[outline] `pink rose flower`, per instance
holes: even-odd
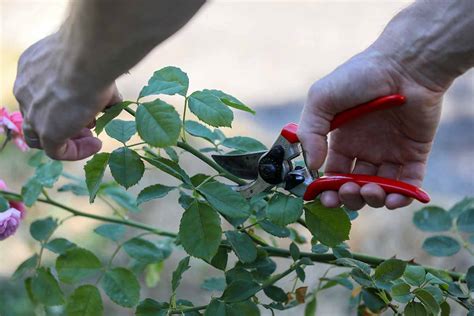
[[[15,233],[20,223],[21,218],[21,214],[20,211],[14,208],[10,208],[4,212],[0,212],[0,240],[3,240],[7,238]]]
[[[24,136],[22,128],[23,118],[20,112],[16,111],[10,114],[8,113],[7,109],[4,107],[0,109],[0,133],[5,132],[13,141],[20,150],[25,151],[29,149],[24,139]]]
[[[0,240],[3,240],[15,233],[20,224],[21,219],[23,218],[26,210],[25,206],[22,202],[14,201],[9,201],[10,208],[0,213]],[[0,190],[7,190],[7,187],[4,181],[0,179]]]

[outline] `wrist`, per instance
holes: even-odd
[[[431,90],[438,91],[445,91],[455,79],[474,65],[474,22],[474,16],[468,8],[474,9],[474,2],[470,1],[459,0],[457,1],[435,1],[435,3],[426,1],[418,1],[398,14],[388,25],[382,34],[371,47],[379,52],[388,60],[394,63],[404,73],[420,84]]]

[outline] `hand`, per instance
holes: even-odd
[[[24,118],[23,127],[26,141],[29,146],[35,148],[43,148],[51,158],[61,160],[79,160],[87,157],[99,151],[101,147],[101,141],[92,135],[91,129],[94,125],[96,115],[105,108],[121,101],[121,97],[114,82],[103,89],[84,85],[85,80],[78,80],[79,74],[67,64],[58,35],[52,35],[38,42],[26,50],[20,58],[17,77],[15,82],[14,93],[20,105]]]
[[[356,56],[338,68],[332,73],[314,84],[310,89],[299,126],[298,135],[307,156],[309,167],[313,169],[319,169],[327,156],[325,172],[352,173],[374,175],[391,178],[421,186],[428,157],[439,121],[444,90],[431,90],[420,84],[397,62],[374,49],[370,48],[364,52]],[[354,183],[345,183],[338,192],[332,191],[322,192],[321,202],[328,207],[338,207],[341,203],[352,210],[358,210],[367,204],[373,207],[386,207],[393,209],[405,206],[411,203],[411,199],[398,194],[386,194],[381,187],[375,184],[368,184],[361,187]],[[343,126],[331,133],[328,150],[327,137],[331,120],[338,113],[376,98],[392,94],[406,95],[407,103],[399,108],[372,113]]]

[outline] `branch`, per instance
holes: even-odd
[[[120,224],[148,231],[157,235],[175,238],[179,235],[175,233],[164,231],[138,222],[103,216],[82,212],[50,199],[44,199],[40,198],[37,201],[58,207],[77,216],[85,217],[102,221]],[[332,254],[317,254],[305,252],[301,252],[301,257],[306,257],[315,262],[324,263],[334,265],[338,265],[335,261],[337,258]],[[355,259],[368,264],[372,267],[376,267],[387,259],[367,255],[358,253],[352,253],[354,259]],[[261,246],[270,256],[287,258],[291,258],[290,250],[268,246]],[[448,274],[456,281],[464,279],[464,274],[452,271],[437,269],[433,267],[420,265],[428,272],[439,272]],[[0,190],[0,194],[4,196],[8,199],[21,201],[23,197],[19,194]],[[413,263],[407,263],[411,265],[418,265]],[[225,247],[228,245],[221,245]]]
[[[55,206],[64,210],[76,216],[84,217],[106,222],[121,224],[132,227],[137,228],[151,232],[157,235],[175,238],[177,237],[177,234],[170,232],[165,231],[137,222],[129,220],[125,220],[111,217],[97,215],[89,213],[82,212],[58,202],[51,199],[46,199],[40,198],[36,201],[43,203]],[[0,190],[0,194],[4,196],[10,200],[16,200],[21,201],[23,197],[19,194]]]
[[[335,262],[337,258],[332,254],[317,254],[306,252],[301,252],[301,257],[306,257],[310,259],[314,262],[324,263],[329,264],[342,266]],[[372,267],[375,267],[388,259],[377,257],[371,256],[364,254],[356,253],[352,253],[354,259],[366,263]],[[464,279],[464,274],[452,271],[434,268],[435,267],[426,266],[408,262],[409,265],[421,266],[428,272],[440,273],[439,272],[448,274],[456,281]],[[289,250],[273,247],[267,246],[269,247],[262,247],[270,256],[289,258],[291,257]]]

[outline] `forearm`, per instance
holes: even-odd
[[[77,85],[90,89],[99,89],[108,85],[136,64],[157,45],[177,31],[191,18],[204,2],[204,0],[137,0],[133,1],[125,0],[83,0],[72,2],[70,15],[57,34],[59,49],[59,69],[62,74]]]
[[[421,84],[433,90],[445,90],[455,78],[474,66],[474,0],[455,0],[451,1],[439,0],[421,0],[408,7],[393,18],[377,41],[371,46],[377,50],[388,56]]]

